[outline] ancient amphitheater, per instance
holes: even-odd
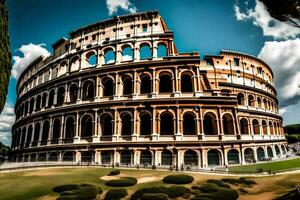
[[[283,157],[286,153],[286,141],[282,127],[282,119],[279,115],[272,70],[265,62],[253,56],[238,52],[222,50],[219,55],[206,55],[200,58],[199,52],[179,53],[174,42],[173,33],[156,10],[134,14],[119,16],[82,27],[70,33],[69,39],[62,38],[53,44],[53,56],[36,58],[22,73],[17,84],[18,99],[15,108],[17,118],[12,131],[12,162],[39,162],[48,161],[118,165],[167,167],[172,166],[187,166],[201,168],[242,164]]]

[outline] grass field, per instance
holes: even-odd
[[[43,169],[30,171],[7,173],[0,174],[0,200],[29,200],[33,199],[44,200],[55,200],[57,196],[52,192],[52,188],[58,185],[65,184],[90,183],[107,191],[110,187],[104,185],[105,180],[100,179],[109,173],[110,169],[106,168],[62,168],[48,169]],[[251,188],[247,188],[248,194],[240,194],[240,200],[252,200],[262,199],[266,200],[271,199],[295,187],[300,185],[300,173],[298,174],[290,174],[267,177],[263,177],[249,178],[258,184]],[[121,170],[121,174],[127,176],[138,178],[138,184],[131,187],[125,187],[130,195],[136,190],[142,187],[149,186],[158,186],[163,185],[162,178],[173,172],[166,172],[147,170]],[[190,173],[195,179],[194,183],[185,186],[190,187],[195,184],[204,182],[208,179],[221,179],[225,176]]]
[[[300,158],[296,158],[298,159],[294,159],[288,160],[275,162],[263,163],[258,164],[244,165],[229,167],[229,171],[249,172],[256,172],[257,169],[260,168],[264,170],[265,171],[269,170],[274,171],[288,170],[289,169],[300,168]]]

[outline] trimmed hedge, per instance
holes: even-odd
[[[221,187],[213,183],[206,183],[202,185],[201,185],[198,187],[194,187],[192,188],[196,190],[195,195],[196,193],[195,197],[192,198],[192,200],[221,200],[219,199],[226,200],[234,200],[238,199],[239,195],[237,191],[235,190],[223,187]]]
[[[120,170],[114,170],[110,171],[111,172],[107,175],[110,176],[119,175],[120,174]]]
[[[168,195],[170,198],[174,198],[184,196],[185,194],[190,192],[191,191],[187,188],[183,186],[177,186],[175,185],[168,188]]]
[[[227,188],[231,188],[230,185],[226,184],[220,180],[212,179],[210,179],[205,182],[210,183],[212,183],[217,185],[221,187]]]
[[[137,179],[132,177],[125,177],[115,180],[110,180],[105,183],[105,185],[113,187],[121,187],[132,186],[136,184],[137,183]]]
[[[139,199],[142,200],[168,200],[168,195],[167,195],[163,193],[153,193],[155,194],[150,193],[146,193]]]
[[[247,179],[243,177],[238,178],[240,179],[228,178],[220,179],[224,182],[226,182],[233,185],[237,185],[242,184],[250,186],[255,185],[256,183],[255,181]]]
[[[163,178],[163,182],[165,183],[172,184],[188,184],[193,182],[194,180],[194,178],[193,177],[189,175],[178,174],[176,175],[169,175]]]
[[[69,200],[73,199],[84,200],[92,200],[96,199],[96,198],[99,193],[99,188],[89,184],[80,184],[82,185],[74,184],[70,184],[68,185],[62,185],[54,187],[53,190],[55,192],[60,193],[58,198],[56,199],[59,200]]]
[[[104,200],[118,200],[127,196],[128,194],[126,190],[124,189],[112,189],[108,191],[105,196]]]
[[[52,189],[54,191],[52,192],[61,193],[65,191],[76,190],[77,190],[81,187],[77,184],[67,184],[65,185],[61,185],[57,186]]]

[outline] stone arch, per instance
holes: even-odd
[[[148,150],[142,150],[140,156],[140,164],[145,166],[149,166],[152,165],[152,153]]]
[[[86,114],[81,117],[81,136],[82,138],[87,137],[91,137],[93,134],[93,130],[94,132],[93,127],[94,127],[93,124],[93,118],[90,114]]]
[[[108,47],[103,50],[104,54],[104,63],[102,64],[111,64],[116,62],[116,57],[114,48],[110,47]]]
[[[92,163],[94,160],[94,152],[90,151],[82,151],[81,154],[81,162],[88,163]]]
[[[159,58],[163,58],[167,56],[168,56],[168,50],[167,46],[164,42],[160,42],[159,44],[158,42],[157,49],[157,57]]]
[[[113,156],[114,152],[110,150],[104,150],[106,151],[101,151],[101,163],[104,164],[111,164],[113,161]]]
[[[94,51],[90,51],[86,53],[85,58],[87,65],[87,67],[95,66],[97,63],[97,53]]]
[[[230,149],[227,154],[228,160],[228,165],[230,165],[239,164],[240,162],[240,155],[238,150],[236,149]]]
[[[69,162],[74,162],[75,160],[75,152],[71,151],[67,151],[63,153],[62,157],[62,161]]]
[[[163,71],[159,75],[159,93],[172,93],[173,91],[173,78],[171,73]]]
[[[240,126],[241,134],[244,135],[249,135],[248,122],[249,121],[245,118],[242,118],[240,121]]]
[[[252,163],[254,161],[255,157],[254,156],[254,152],[252,148],[246,148],[244,151],[244,157],[246,162]]]
[[[281,157],[281,154],[280,149],[278,145],[275,145],[275,150],[277,157]]]
[[[87,80],[83,82],[82,87],[82,99],[85,100],[93,100],[95,96],[95,84],[93,80]]]
[[[48,107],[52,107],[54,104],[54,94],[55,92],[53,88],[52,90],[50,90],[48,98]]]
[[[41,105],[42,101],[41,103],[42,100],[41,95],[38,95],[36,101],[36,111],[39,111],[41,109]]]
[[[102,135],[105,136],[112,136],[113,134],[113,118],[110,113],[103,113],[102,115],[101,113],[100,120],[100,124],[102,132]]]
[[[269,121],[269,126],[270,134],[273,135],[274,135],[274,130],[272,121]]]
[[[262,108],[262,101],[260,97],[257,97],[257,100],[258,108]]]
[[[131,150],[124,150],[120,152],[120,164],[123,165],[132,165],[133,163],[133,151]]]
[[[248,95],[248,106],[253,107],[255,107],[255,99],[253,95]]]
[[[271,158],[275,157],[274,156],[272,148],[269,146],[267,148],[268,157]]]
[[[34,100],[33,96],[30,100],[29,107],[29,112],[30,114],[33,113],[34,109],[35,98]]]
[[[160,113],[160,135],[174,135],[174,117],[172,113],[168,111],[167,111]]]
[[[187,165],[194,166],[198,166],[199,162],[198,155],[196,151],[190,149],[184,152],[184,164]]]
[[[27,134],[26,145],[24,146],[29,147],[31,143],[31,141],[33,129],[32,125],[29,125],[27,132]]]
[[[58,140],[60,136],[61,128],[61,123],[60,119],[56,118],[56,120],[55,118],[53,122],[52,135],[52,143],[58,143]]]
[[[57,91],[57,103],[58,105],[62,105],[64,103],[65,95],[65,88],[62,86],[63,87],[59,87]]]
[[[222,117],[223,123],[223,130],[225,135],[234,135],[235,133],[234,127],[234,123],[233,116],[229,113],[225,113],[225,115],[224,113]]]
[[[259,135],[260,133],[260,128],[259,121],[257,119],[253,119],[252,121],[253,131],[255,135]]]
[[[262,120],[262,122],[263,134],[266,135],[268,134],[267,128],[267,124],[265,120]]]
[[[195,135],[196,133],[196,127],[197,123],[195,114],[192,112],[185,112],[183,115],[183,134],[186,135]]]
[[[207,135],[218,135],[218,130],[217,126],[218,126],[217,122],[217,118],[215,114],[212,112],[207,112],[206,114],[205,112],[204,119],[204,133]]]
[[[131,76],[126,74],[127,75],[122,76],[123,91],[123,95],[131,95],[133,92],[133,80]]]
[[[161,165],[164,166],[171,166],[172,164],[172,160],[173,156],[171,151],[170,150],[166,150],[166,149],[162,151],[161,156]]]
[[[66,118],[65,130],[65,134],[64,139],[68,139],[66,140],[67,142],[69,138],[70,139],[73,139],[75,135],[75,131],[76,129],[75,125],[75,121],[74,117],[70,116]]]
[[[222,164],[222,159],[220,151],[216,149],[212,149],[208,151],[207,154],[207,162],[209,167],[212,166],[212,167],[217,166],[223,165]]]
[[[36,122],[34,128],[34,142],[35,142],[39,141],[40,129],[40,123],[38,122]],[[35,144],[34,146],[36,146]]]
[[[190,72],[183,72],[181,75],[181,92],[185,93],[186,92],[193,92],[194,90],[193,78],[193,74]]]
[[[256,151],[257,151],[257,157],[258,161],[263,161],[264,160],[266,156],[265,157],[265,152],[263,148],[264,147],[258,147]]]
[[[243,93],[240,93],[237,95],[238,105],[245,105],[245,97]]]
[[[139,116],[140,120],[140,134],[142,135],[146,135],[150,136],[152,132],[152,117],[150,113],[148,112],[141,112]]]
[[[103,92],[103,96],[113,96],[114,94],[114,82],[112,78],[107,76],[108,77],[104,77],[102,80]]]
[[[46,144],[48,139],[50,124],[49,126],[49,121],[47,120],[45,121],[44,121],[43,125],[42,140],[42,144]]]
[[[48,157],[48,161],[57,162],[59,158],[58,153],[56,152],[51,152]]]
[[[286,149],[284,145],[281,145],[281,147],[283,155],[286,155]]]
[[[128,112],[124,112],[120,114],[121,122],[121,135],[128,136],[132,135],[133,131],[132,114]]]
[[[73,56],[75,57],[71,58],[70,63],[70,67],[69,71],[72,72],[80,70],[79,69],[80,64],[80,60],[79,56]]]
[[[44,92],[42,98],[42,106],[43,108],[46,107],[47,97],[48,97],[47,92]]]
[[[151,77],[148,73],[144,73],[140,75],[140,84],[141,82],[140,89],[140,93],[143,94],[147,94],[151,93],[152,87],[151,81]]]
[[[133,59],[133,55],[134,57],[133,53],[133,49],[131,45],[127,44],[126,44],[121,47],[122,51],[122,61],[132,61]]]
[[[77,84],[73,83],[72,83],[69,88],[69,92],[70,102],[72,103],[76,103],[76,102],[78,98],[78,88]]]
[[[152,58],[152,54],[151,47],[149,44],[144,42],[145,43],[141,43],[140,46],[140,59],[143,60],[151,59]]]

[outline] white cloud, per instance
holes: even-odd
[[[287,110],[289,106],[299,103],[300,99],[300,46],[300,40],[298,37],[297,39],[282,41],[269,41],[265,43],[258,56],[259,58],[263,60],[270,65],[275,75],[275,79],[278,96],[281,105],[283,110],[281,111],[283,112]]]
[[[31,44],[23,45],[17,50],[20,51],[23,55],[23,57],[19,56],[13,56],[14,63],[12,69],[12,76],[17,79],[19,78],[19,76],[26,67],[34,60],[41,55],[45,57],[48,57],[50,54],[47,49],[43,47],[45,45],[43,44],[35,44],[29,43]]]
[[[15,121],[15,116],[14,109],[13,105],[6,103],[3,110],[0,115],[0,141],[7,145],[10,145],[11,139],[11,128],[13,124]]]
[[[109,15],[111,15],[115,13],[120,9],[122,9],[131,13],[136,13],[137,9],[129,0],[106,0],[107,7],[109,12]]]
[[[123,55],[122,57],[122,61],[128,61],[132,60],[132,56],[130,55]]]
[[[262,2],[256,0],[256,4],[255,8],[250,9],[248,8],[245,12],[241,12],[240,7],[236,4],[234,5],[234,9],[236,18],[238,21],[249,20],[253,20],[253,24],[257,26],[262,28],[263,34],[265,36],[271,36],[275,38],[273,39],[292,39],[297,37],[300,33],[300,29],[296,27],[292,26],[287,23],[283,23],[271,17],[269,13]]]

